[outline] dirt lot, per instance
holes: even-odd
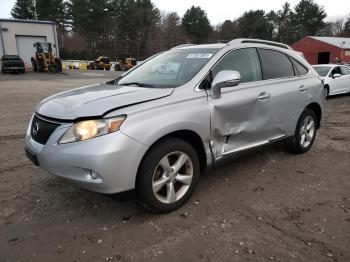
[[[24,136],[27,123],[36,104],[43,98],[51,94],[80,85],[103,81],[115,77],[115,72],[87,72],[64,75],[41,75],[37,74],[0,76],[0,261],[221,261],[350,261],[350,96],[340,96],[327,100],[323,126],[319,132],[313,149],[305,155],[292,155],[286,152],[282,145],[275,145],[236,157],[203,176],[191,201],[178,211],[164,215],[153,215],[146,212],[129,197],[116,199],[83,190],[32,165],[24,155]]]

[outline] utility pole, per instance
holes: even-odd
[[[34,0],[34,16],[35,20],[38,20],[37,13],[36,4],[37,6],[36,0]]]
[[[343,62],[343,50],[346,42],[344,41],[342,41],[341,46],[341,62]]]

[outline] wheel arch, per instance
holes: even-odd
[[[314,102],[312,103],[311,103],[307,106],[306,107],[306,108],[310,109],[315,113],[317,120],[317,129],[321,128],[320,127],[322,115],[322,111],[321,107],[318,103]]]
[[[152,143],[148,149],[145,153],[139,165],[140,168],[141,162],[142,162],[145,155],[154,147],[160,142],[166,139],[173,137],[181,139],[185,141],[191,145],[195,150],[198,156],[200,163],[200,172],[202,173],[206,170],[207,166],[207,156],[205,146],[202,139],[199,134],[192,130],[184,129],[180,130],[179,130],[168,133],[162,136]],[[139,169],[137,173],[138,175],[139,171]]]

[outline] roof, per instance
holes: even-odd
[[[189,44],[177,46],[171,49],[189,49],[204,48],[208,48],[219,49],[223,48],[227,46],[227,44],[218,43],[215,43],[211,44],[203,44],[197,45]]]
[[[50,21],[34,20],[18,19],[6,19],[0,18],[0,22],[7,22],[22,23],[26,23],[43,24],[57,24],[54,22]]]
[[[243,43],[250,44],[258,44],[272,46],[285,49],[293,50],[291,47],[285,44],[277,42],[260,39],[241,38],[240,38],[238,38],[233,40],[228,43],[229,45],[240,44],[245,44]]]
[[[339,66],[339,64],[319,64],[315,65],[312,65],[312,67],[330,67]]]
[[[312,65],[312,67],[326,67],[324,66],[332,67],[339,66],[343,66],[350,67],[348,65],[344,64],[319,64],[317,65]]]
[[[350,49],[350,38],[332,37],[319,37],[311,36],[311,38],[312,38],[319,41],[335,46],[339,48]]]

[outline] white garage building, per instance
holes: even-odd
[[[28,65],[31,69],[31,57],[35,54],[35,49],[32,45],[36,42],[45,42],[52,43],[54,51],[57,57],[59,57],[59,53],[57,37],[56,25],[54,22],[46,21],[28,20],[10,19],[0,19],[0,57],[3,55],[19,55]]]

